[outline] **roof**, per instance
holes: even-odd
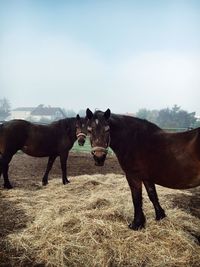
[[[30,112],[34,110],[36,108],[32,107],[19,107],[12,110],[15,111],[30,111]]]
[[[61,108],[57,107],[52,107],[48,106],[46,107],[42,105],[40,105],[34,109],[31,113],[31,115],[40,116],[54,116],[60,114],[62,114],[63,117],[65,117],[65,115]]]

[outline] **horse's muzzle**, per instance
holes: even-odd
[[[78,140],[78,142],[79,146],[83,146],[85,143],[85,138],[80,137]]]
[[[83,146],[85,142],[86,138],[86,135],[82,133],[79,133],[77,136],[79,146]]]
[[[96,166],[103,166],[106,158],[107,153],[107,149],[101,149],[103,148],[95,150],[93,147],[91,154],[92,153],[95,163]]]

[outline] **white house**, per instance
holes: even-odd
[[[64,118],[66,117],[65,113],[63,112],[61,108],[57,107],[53,107],[49,106],[45,107],[44,105],[39,105],[39,106],[35,108],[33,107],[20,107],[12,110],[11,113],[11,114],[8,119],[10,120],[13,119],[22,119],[36,122],[43,121],[52,121]]]
[[[11,113],[8,119],[10,120],[13,119],[23,119],[27,120],[30,116],[31,112],[36,108],[33,107],[18,107],[20,108],[16,108],[12,110],[11,109]]]

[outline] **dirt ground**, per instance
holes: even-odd
[[[10,164],[9,174],[11,183],[15,187],[34,187],[40,184],[45,170],[48,158],[37,158],[28,156],[22,153],[17,153],[13,158]],[[100,174],[104,175],[109,173],[122,174],[124,173],[121,169],[115,156],[107,156],[104,167],[99,167],[94,165],[94,161],[91,155],[86,153],[76,153],[70,152],[67,164],[68,168],[68,174],[69,180],[73,181],[73,176]],[[61,170],[60,165],[59,158],[57,158],[49,175],[49,182],[51,182],[51,179],[61,177]]]

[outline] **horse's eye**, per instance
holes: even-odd
[[[110,128],[109,125],[105,126],[105,132],[107,132],[111,129]]]

